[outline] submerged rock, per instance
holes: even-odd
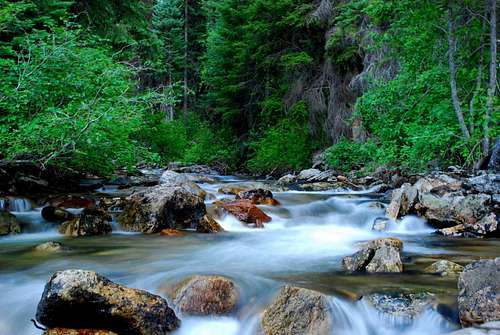
[[[185,188],[179,186],[159,185],[133,194],[126,199],[122,214],[118,218],[119,224],[126,230],[147,233],[157,233],[164,229],[195,229],[206,213],[206,208],[203,199],[196,194],[189,191]]]
[[[57,242],[49,241],[36,246],[35,249],[36,251],[50,253],[63,251],[63,247],[61,243]]]
[[[379,231],[385,231],[387,228],[389,224],[389,220],[381,218],[377,218],[374,222],[373,227],[372,225],[372,230]]]
[[[0,236],[2,236],[12,234],[18,234],[22,232],[22,224],[17,220],[16,216],[7,212],[4,212],[0,211]]]
[[[120,334],[143,335],[163,335],[172,331],[179,327],[180,323],[174,312],[163,298],[144,291],[130,288],[116,284],[93,271],[77,270],[58,271],[52,276],[46,285],[41,299],[38,305],[36,317],[39,322],[51,328],[94,329],[106,329]]]
[[[64,235],[77,237],[84,236],[88,236],[105,235],[111,233],[112,227],[110,223],[111,219],[104,210],[92,209],[84,209],[76,218],[62,223],[59,227],[59,232]]]
[[[435,296],[429,293],[375,293],[364,297],[363,300],[383,314],[387,314],[396,317],[408,319],[412,319],[418,316],[426,309],[436,306],[436,300]]]
[[[425,274],[426,273],[433,274],[438,274],[442,276],[452,276],[457,275],[463,271],[464,267],[456,263],[446,260],[440,260],[436,262],[435,262],[424,269]]]
[[[393,272],[403,272],[403,264],[401,258],[401,253],[403,245],[401,240],[394,238],[381,238],[364,243],[361,247],[361,250],[351,256],[343,257],[342,264],[345,270],[349,272],[362,272],[364,271],[373,273],[376,272],[382,273]]]
[[[171,298],[177,309],[186,314],[195,315],[218,315],[232,313],[235,309],[239,299],[239,292],[237,286],[229,279],[219,276],[194,276],[171,287],[166,288],[167,293]]]
[[[332,333],[332,328],[333,322],[330,305],[326,296],[318,292],[296,287],[288,286],[284,286],[281,290],[270,306],[265,311],[262,318],[261,323],[262,330],[265,335],[328,335]]]
[[[256,228],[263,228],[265,223],[271,222],[269,221],[273,220],[249,200],[242,199],[222,204],[223,208],[232,215],[242,222],[250,224],[254,224]]]
[[[500,321],[500,257],[495,259],[487,259],[474,262],[466,266],[464,270],[460,275],[458,282],[459,295],[458,298],[458,305],[460,321],[464,326],[468,326],[493,321]]]

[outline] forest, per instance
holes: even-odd
[[[0,0],[0,159],[25,160],[108,176],[119,168],[133,169],[145,165],[164,165],[170,162],[207,164],[259,175],[297,171],[310,166],[313,157],[320,157],[328,167],[341,171],[370,172],[380,166],[396,166],[409,171],[424,171],[454,165],[471,168],[489,154],[500,132],[499,118],[496,1],[458,0],[447,1],[379,0],[126,0],[122,1],[72,0]]]

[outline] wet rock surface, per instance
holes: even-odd
[[[474,262],[466,266],[464,270],[460,275],[458,282],[458,287],[459,291],[458,302],[460,321],[464,326],[468,326],[493,321],[500,321],[500,257],[495,259],[487,259]]]
[[[331,314],[331,309],[326,296],[318,292],[296,287],[288,286],[284,286],[269,307],[266,308],[261,321],[261,326],[262,330],[265,335],[327,335],[332,333],[333,320]]]
[[[159,185],[133,194],[125,199],[123,212],[118,217],[118,221],[122,227],[126,230],[145,233],[157,233],[164,229],[196,229],[199,222],[206,215],[206,208],[203,199],[194,193],[181,186]]]
[[[236,199],[240,199],[249,200],[254,204],[258,204],[265,205],[276,206],[280,204],[274,197],[271,191],[260,188],[261,189],[256,189],[245,191],[240,192],[236,195]]]
[[[180,323],[174,312],[163,298],[141,290],[133,289],[114,283],[93,271],[77,270],[58,271],[52,276],[46,286],[38,306],[36,315],[37,321],[50,328],[91,329],[106,329],[120,334],[141,335],[164,335],[178,328]]]
[[[239,293],[238,288],[233,281],[227,278],[219,276],[194,276],[174,285],[165,287],[164,290],[171,298],[175,307],[183,313],[193,315],[217,315],[228,314],[234,312],[237,306],[239,299]]]
[[[61,243],[57,242],[50,241],[37,245],[35,248],[35,250],[39,252],[50,253],[54,253],[63,251],[64,249]]]
[[[85,329],[78,329],[58,328],[48,329],[44,334],[45,335],[118,335],[117,333],[110,331],[105,330]]]
[[[484,324],[478,325],[476,325],[472,327],[459,330],[456,331],[451,333],[448,333],[448,335],[500,335],[500,321],[496,321],[494,322],[488,322]]]
[[[4,212],[0,211],[0,236],[3,236],[13,234],[18,234],[22,232],[22,223],[17,220],[16,216],[7,212]]]
[[[256,228],[263,228],[265,223],[269,223],[272,219],[254,204],[253,204],[251,200],[241,199],[225,203],[222,205],[225,211],[236,217],[239,220],[244,223],[250,224],[254,224]]]
[[[436,297],[429,293],[376,293],[363,297],[363,300],[380,312],[384,314],[405,319],[412,319],[419,316],[425,309],[434,308],[436,304]]]
[[[111,222],[110,224],[111,218],[107,213],[102,210],[96,209],[84,209],[78,216],[61,224],[58,229],[61,234],[68,236],[78,237],[85,236],[90,236],[105,235],[111,233],[112,229]]]

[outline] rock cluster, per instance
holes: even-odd
[[[403,245],[402,241],[395,238],[382,238],[365,243],[360,250],[351,256],[343,257],[342,264],[345,270],[349,272],[361,272],[365,271],[371,273],[403,272],[403,264],[401,258],[401,253]]]
[[[433,174],[421,178],[413,185],[408,183],[393,192],[391,202],[387,209],[387,216],[393,219],[409,214],[416,214],[425,218],[432,224],[439,228],[438,232],[448,236],[485,237],[498,235],[500,229],[498,207],[495,203],[500,191],[500,175],[487,174],[470,178],[464,180],[451,177],[445,174]]]

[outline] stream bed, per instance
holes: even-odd
[[[233,279],[240,289],[240,306],[235,314],[223,317],[181,317],[182,325],[175,335],[250,335],[257,334],[261,314],[284,283],[316,290],[329,295],[335,324],[334,334],[349,335],[444,334],[458,328],[456,313],[457,278],[424,274],[422,270],[436,260],[447,259],[464,265],[479,258],[492,258],[500,254],[500,239],[454,239],[435,235],[425,221],[416,217],[407,217],[398,222],[391,222],[387,230],[382,232],[372,230],[374,221],[385,216],[381,195],[364,192],[274,192],[274,196],[282,205],[277,207],[258,206],[274,219],[262,229],[247,228],[229,214],[218,221],[226,231],[219,234],[203,234],[189,233],[181,238],[121,232],[115,224],[112,235],[98,237],[72,238],[62,236],[40,217],[40,210],[19,206],[20,212],[14,212],[18,219],[29,222],[36,228],[35,232],[0,238],[0,335],[18,335],[41,334],[31,323],[46,282],[55,271],[67,269],[85,269],[97,271],[117,283],[163,295],[162,286],[194,274],[218,274]],[[404,272],[400,274],[346,274],[341,267],[341,258],[357,251],[357,242],[388,236],[400,238],[404,243],[403,256]],[[430,308],[411,320],[381,313],[361,299],[355,300],[347,298],[354,295],[360,298],[364,295],[381,292],[429,292],[435,295],[439,303],[437,309]],[[40,253],[33,248],[47,241],[61,242],[67,250],[59,253]],[[224,196],[216,191],[224,184],[236,180],[219,176],[217,184],[200,184],[207,192],[215,195],[215,200]]]

